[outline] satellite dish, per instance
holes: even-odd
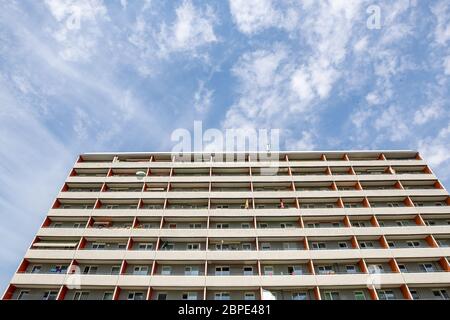
[[[136,177],[139,179],[137,180],[141,180],[146,176],[146,172],[139,170],[141,171],[137,171],[136,173]]]

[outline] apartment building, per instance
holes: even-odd
[[[190,154],[181,161],[170,153],[97,153],[80,155],[6,290],[2,299],[77,300],[91,299],[108,300],[199,300],[206,299],[227,300],[240,299],[327,300],[450,299],[450,196],[421,156],[415,151],[335,151],[331,152],[272,152],[270,160],[256,153],[227,154],[227,160],[217,154]]]

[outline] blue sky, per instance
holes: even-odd
[[[204,128],[281,128],[281,149],[317,150],[336,149],[418,149],[446,185],[450,186],[450,85],[450,3],[446,0],[424,1],[280,0],[178,1],[74,0],[0,0],[0,235],[4,240],[0,249],[0,288],[6,286],[79,153],[99,151],[171,151],[171,133],[178,128],[192,129],[194,120],[202,120]],[[374,3],[380,11],[380,28],[367,28],[373,12],[369,9]]]

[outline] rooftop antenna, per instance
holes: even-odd
[[[266,150],[269,155],[271,152],[271,144],[267,144],[266,146]]]

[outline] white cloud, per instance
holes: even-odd
[[[442,0],[434,3],[431,7],[431,12],[435,15],[436,21],[434,33],[434,37],[437,44],[445,46],[450,39],[450,3],[446,0]]]
[[[51,31],[54,38],[60,45],[60,56],[64,59],[70,61],[85,61],[89,60],[96,50],[98,40],[101,36],[101,30],[98,25],[99,20],[108,19],[107,14],[107,10],[102,0],[82,0],[78,1],[72,0],[46,0],[45,2],[54,18],[59,22],[57,28]]]
[[[402,140],[409,135],[410,131],[408,125],[406,124],[403,110],[396,106],[391,106],[384,109],[381,113],[375,120],[374,124],[374,128],[380,132],[380,136],[393,142],[397,142]]]
[[[293,135],[293,140],[290,141],[289,144],[291,146],[292,150],[305,151],[313,150],[317,146],[314,142],[315,138],[313,134],[310,132],[306,131],[302,131],[300,134],[300,137],[297,141]]]
[[[196,48],[212,43],[217,42],[218,40],[214,32],[214,26],[217,22],[217,19],[211,7],[207,5],[204,10],[195,7],[192,2],[188,0],[184,0],[180,6],[176,10],[176,15],[177,17],[174,23],[168,26],[164,23],[158,36],[158,44],[163,55],[178,51],[195,51]]]
[[[444,68],[444,72],[445,74],[450,76],[450,55],[444,58],[444,62],[443,66]]]
[[[438,134],[434,137],[430,137],[423,139],[419,140],[418,145],[418,150],[420,151],[424,158],[430,166],[439,168],[442,167],[450,161],[450,124],[446,127],[441,129]],[[445,173],[447,174],[450,172],[448,164],[445,169]]]
[[[234,21],[240,31],[246,34],[250,35],[271,27],[280,28],[288,30],[294,29],[298,22],[298,7],[292,6],[293,7],[288,6],[283,10],[275,7],[272,0],[229,0],[230,10]],[[283,1],[279,3],[282,5]]]
[[[422,125],[432,120],[437,119],[444,114],[444,110],[442,107],[442,103],[439,101],[433,101],[432,105],[428,105],[424,106],[416,111],[414,115],[414,124],[421,125]]]
[[[209,89],[205,87],[205,82],[201,81],[200,80],[198,88],[194,95],[194,107],[196,111],[200,113],[204,113],[208,111],[210,109],[212,102],[212,96],[214,92],[213,90],[209,90]]]

